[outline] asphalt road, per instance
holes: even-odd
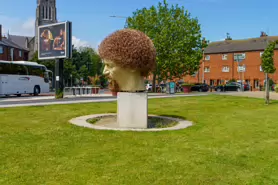
[[[56,99],[52,96],[44,96],[46,97],[40,96],[42,97],[25,97],[5,98],[1,98],[0,101],[0,108],[14,107],[25,106],[42,106],[46,105],[63,104],[85,103],[96,102],[111,102],[116,101],[116,97],[111,96],[107,96],[101,97],[102,96],[96,97],[75,97],[60,99]],[[196,93],[192,94],[183,94],[169,95],[165,94],[161,95],[149,95],[149,99],[156,98],[167,98],[176,97],[197,96],[201,96],[208,95],[208,93]]]

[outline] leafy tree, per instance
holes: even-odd
[[[72,59],[66,59],[64,62],[64,75],[63,73],[64,80],[66,84],[66,86],[70,86],[74,85],[75,81],[75,79],[79,78],[78,71],[77,73],[76,67],[77,66],[73,65]]]
[[[134,11],[132,16],[127,18],[126,24],[125,28],[131,28],[139,30],[143,32],[151,38],[155,46],[157,53],[157,68],[152,72],[153,76],[153,90],[155,90],[155,82],[158,75],[163,79],[170,79],[173,77],[179,77],[190,74],[191,75],[199,69],[200,61],[202,57],[202,47],[204,47],[202,40],[200,25],[197,18],[192,18],[189,12],[183,8],[177,5],[169,6],[165,0],[162,2],[164,3],[159,2],[157,7],[153,6],[148,9],[146,8]]]
[[[99,56],[93,48],[87,47],[75,48],[73,45],[72,58],[70,59],[65,59],[64,62],[64,73],[63,75],[66,85],[72,85],[70,80],[73,80],[73,84],[77,79],[83,78],[84,81],[87,81],[89,76],[101,75],[103,70],[103,65]],[[55,73],[55,60],[38,60],[38,52],[36,52],[33,56],[31,60],[32,61],[45,65],[47,68]],[[100,79],[101,83],[105,84],[106,83],[106,79],[105,78],[101,76]]]
[[[270,42],[267,47],[264,51],[264,52],[261,59],[262,59],[262,63],[261,65],[263,70],[265,74],[265,78],[266,82],[265,89],[266,93],[265,94],[265,103],[268,104],[269,104],[269,79],[268,74],[273,74],[276,70],[274,63],[274,58],[273,60],[274,54],[274,50],[277,43],[278,45],[278,41],[274,41],[276,42]]]
[[[89,73],[88,69],[86,65],[85,65],[81,66],[81,67],[78,72],[79,72],[79,75],[81,79],[82,77],[84,81],[87,81],[88,79]]]

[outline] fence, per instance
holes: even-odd
[[[97,94],[99,94],[100,88],[92,87],[65,87],[64,90],[64,97],[75,96],[91,96]]]

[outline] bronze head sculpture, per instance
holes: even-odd
[[[131,29],[123,29],[115,32],[110,35],[103,40],[99,47],[99,54],[105,65],[103,73],[110,79],[111,90],[113,91],[134,92],[145,91],[144,77],[148,75],[149,72],[155,68],[156,64],[156,51],[152,41],[149,37],[142,32],[137,30]]]

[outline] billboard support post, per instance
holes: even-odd
[[[72,24],[70,21],[56,23],[52,24],[44,25],[38,27],[38,60],[51,60],[55,59],[55,99],[59,99],[64,97],[63,92],[64,94],[64,77],[63,79],[64,71],[64,59],[68,59],[72,58]]]
[[[64,91],[64,81],[63,77],[64,63],[64,59],[55,59],[55,95],[56,99],[63,98],[64,94],[63,95]]]

